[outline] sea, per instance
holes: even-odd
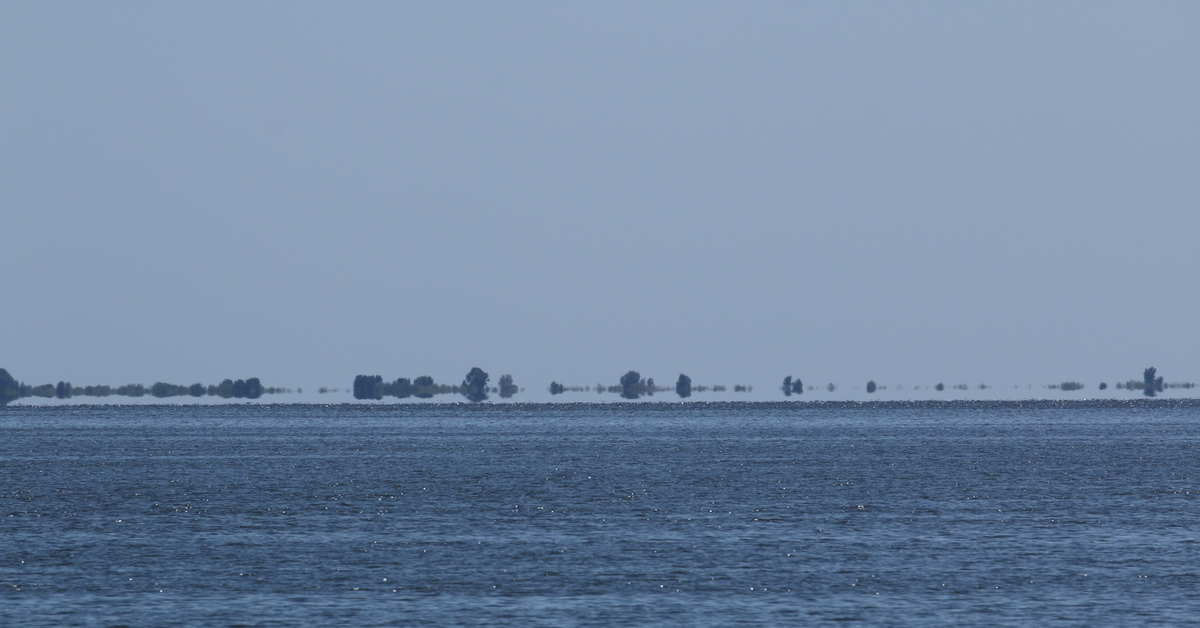
[[[0,626],[734,626],[738,625],[1019,626],[1193,626],[1200,623],[1200,401],[1185,398],[1087,401],[439,404],[44,405],[0,407]]]

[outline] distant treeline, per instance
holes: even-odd
[[[1157,370],[1152,366],[1143,371],[1143,380],[1139,381],[1131,379],[1125,382],[1119,382],[1115,384],[1117,389],[1137,390],[1142,391],[1144,395],[1152,397],[1166,389],[1188,389],[1196,387],[1196,384],[1186,382],[1164,383],[1163,377],[1157,375]],[[1069,381],[1056,384],[1048,384],[1045,388],[1066,391],[1075,391],[1087,388],[1084,384],[1074,381]],[[866,388],[867,393],[874,393],[877,389],[882,389],[887,387],[878,387],[874,381],[868,381]],[[784,389],[785,395],[789,394],[789,387],[792,377],[787,377],[784,382]],[[969,386],[965,384],[957,384],[951,387],[960,390],[968,390]],[[1098,384],[1098,390],[1105,390],[1109,387],[1105,381]],[[942,382],[933,387],[936,391],[942,391],[946,388]],[[976,387],[982,391],[992,387],[981,383]],[[828,385],[831,392],[836,388],[833,384]],[[913,386],[914,391],[921,386]]]
[[[667,387],[657,386],[652,378],[644,378],[636,371],[629,371],[622,377],[618,385],[568,386],[552,380],[548,390],[553,396],[569,392],[579,392],[616,393],[627,399],[633,399],[671,390]],[[1167,389],[1188,389],[1197,386],[1192,383],[1165,383],[1152,366],[1145,370],[1142,381],[1133,380],[1116,384],[1117,389],[1142,390],[1148,397]],[[690,377],[682,373],[673,388],[680,398],[690,397],[693,392],[726,392],[726,386],[693,386]],[[800,395],[807,391],[817,390],[817,386],[805,386],[799,377],[786,376],[780,388],[785,396]],[[1068,381],[1057,384],[1049,384],[1046,388],[1067,391],[1077,391],[1086,388],[1084,384],[1074,381]],[[878,385],[874,380],[869,380],[864,388],[869,395],[881,390],[886,390],[887,386]],[[754,389],[749,385],[735,385],[732,389],[736,392],[748,392]],[[968,391],[972,386],[962,383],[948,386],[955,390]],[[941,382],[935,385],[924,387],[941,392],[949,387]],[[834,392],[839,388],[835,383],[829,383],[823,387],[830,392]],[[991,389],[990,385],[981,383],[973,387],[981,390]],[[1102,381],[1097,388],[1104,391],[1109,385]],[[911,390],[921,390],[924,386],[914,385]],[[895,386],[899,390],[903,390],[904,386]]]
[[[608,385],[599,383],[594,386],[567,386],[556,381],[550,382],[549,391],[553,396],[567,392],[595,392],[599,394],[613,393],[627,399],[637,399],[643,396],[652,396],[656,393],[674,391],[682,398],[690,397],[692,393],[715,392],[723,392],[728,389],[723,385],[692,385],[690,376],[680,374],[674,388],[657,385],[653,378],[643,378],[639,372],[631,370],[624,374],[616,385]],[[753,386],[743,385],[734,385],[734,392],[748,392],[753,390]]]
[[[511,398],[521,390],[515,385],[512,376],[507,374],[500,376],[497,387],[488,387],[489,375],[477,366],[468,372],[461,385],[436,384],[431,376],[424,375],[410,379],[401,377],[391,382],[385,382],[381,375],[359,375],[355,377],[352,389],[354,398],[362,400],[380,400],[387,396],[404,399],[410,397],[426,399],[445,394],[461,394],[470,401],[477,402],[487,400],[490,394],[497,394],[502,398]]]
[[[496,394],[503,398],[510,398],[521,390],[514,383],[511,375],[501,375],[497,386],[489,388],[489,374],[475,366],[464,378],[463,382],[457,385],[436,383],[431,376],[425,375],[411,379],[399,378],[393,381],[385,381],[381,375],[356,375],[351,391],[357,400],[380,400],[386,397],[406,398],[410,397],[428,399],[437,395],[450,394],[463,395],[468,401],[477,402],[488,400],[490,394]],[[591,386],[568,386],[552,380],[548,390],[553,396],[569,392],[580,392],[613,393],[627,399],[635,399],[673,390],[681,397],[689,397],[692,393],[727,391],[726,385],[705,386],[692,386],[690,377],[681,374],[674,388],[657,385],[653,378],[644,378],[636,371],[627,371],[614,386],[601,383]],[[748,385],[735,385],[734,392],[748,392],[754,389]]]
[[[56,384],[30,385],[17,381],[4,369],[0,369],[0,406],[21,398],[36,397],[64,399],[83,396],[94,397],[122,396],[129,397],[142,397],[147,395],[158,398],[185,396],[197,397],[210,396],[229,398],[257,399],[264,394],[277,394],[294,392],[286,388],[264,387],[258,378],[240,379],[225,379],[219,384],[206,386],[202,384],[180,385],[158,382],[148,387],[141,384],[131,384],[114,387],[104,385],[77,387],[68,382],[61,381]]]
[[[5,369],[0,369],[0,406],[21,398],[33,397],[54,398],[126,396],[141,397],[148,395],[156,398],[217,396],[222,398],[257,399],[263,395],[297,392],[288,388],[263,386],[258,378],[225,380],[215,385],[192,384],[182,385],[158,382],[150,386],[135,384],[113,387],[104,385],[77,387],[63,380],[56,384],[30,385],[16,381]],[[521,391],[509,374],[501,375],[496,386],[489,386],[489,374],[476,366],[467,373],[460,385],[437,383],[428,375],[384,381],[381,375],[357,375],[351,389],[355,398],[362,400],[380,400],[385,397],[430,399],[439,395],[461,395],[471,402],[486,401],[492,393],[506,400]],[[672,391],[680,398],[689,398],[695,393],[728,391],[725,385],[693,385],[690,376],[681,373],[673,387],[656,385],[654,378],[645,378],[636,370],[623,374],[615,385],[599,383],[594,386],[569,386],[553,380],[549,385],[551,396],[574,392],[612,393],[631,400]],[[1168,389],[1189,389],[1197,387],[1195,383],[1181,382],[1166,383],[1153,366],[1144,370],[1142,381],[1132,379],[1114,384],[1117,389],[1141,391],[1144,395],[1152,397]],[[780,388],[785,397],[816,390],[817,386],[805,386],[799,377],[786,376]],[[1049,385],[1044,388],[1071,392],[1086,389],[1085,385],[1075,380]],[[866,383],[866,393],[871,394],[888,388],[871,380]],[[940,392],[946,390],[946,384],[939,383],[933,386],[911,386],[912,391],[931,388]],[[733,385],[733,392],[752,392],[752,385]],[[965,384],[954,384],[949,388],[965,391],[972,387]],[[822,386],[831,393],[839,389],[833,382]],[[319,393],[340,392],[336,389],[321,387]],[[981,383],[974,387],[984,391],[992,387]],[[1102,381],[1097,387],[1106,391],[1108,384]],[[894,386],[899,391],[905,386]]]

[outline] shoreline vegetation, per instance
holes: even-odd
[[[302,393],[301,388],[264,387],[259,378],[227,379],[216,385],[181,385],[158,382],[148,387],[141,384],[130,384],[114,387],[104,385],[77,387],[63,380],[55,384],[30,385],[13,378],[6,369],[0,368],[0,406],[25,398],[41,398],[108,397],[112,396],[169,398],[174,397],[212,397],[255,400],[267,395]],[[490,385],[490,374],[474,366],[459,384],[438,383],[429,375],[385,381],[381,375],[357,375],[350,390],[322,387],[316,389],[319,394],[351,392],[358,401],[378,401],[386,397],[428,399],[444,395],[461,396],[470,403],[487,402],[492,394],[508,400],[526,389],[515,384],[511,374],[501,375],[494,386]],[[633,400],[652,397],[657,393],[673,393],[680,399],[688,399],[694,394],[729,392],[730,388],[724,385],[693,385],[691,378],[681,373],[673,386],[663,386],[631,369],[621,376],[616,385],[567,385],[553,380],[547,388],[552,397],[570,393],[618,394],[622,399]],[[1131,379],[1113,384],[1117,390],[1137,391],[1148,398],[1168,390],[1196,388],[1196,384],[1188,382],[1165,382],[1154,367],[1145,368],[1142,380]],[[823,386],[805,385],[800,378],[788,375],[783,380],[779,390],[785,398],[823,389],[831,393],[839,389],[833,382]],[[939,383],[935,385],[891,386],[893,390],[929,390],[942,392],[947,389],[963,391],[973,389],[986,390],[994,387],[983,383],[975,385]],[[1044,385],[1044,389],[1070,392],[1085,390],[1088,386],[1075,381]],[[889,388],[870,379],[865,386],[866,394],[871,395]],[[749,393],[755,389],[750,385],[739,384],[731,387],[734,393]],[[1102,392],[1108,388],[1108,383],[1102,381],[1096,388]]]

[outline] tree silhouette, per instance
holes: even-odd
[[[677,395],[681,398],[686,398],[691,396],[691,379],[684,374],[680,374],[675,387]]]
[[[875,382],[872,380],[867,383],[866,389],[867,393],[872,394],[876,392],[877,386]]]
[[[115,388],[113,393],[119,396],[141,397],[145,395],[149,392],[145,386],[140,384],[129,384]]]
[[[20,389],[21,390],[20,397],[27,397],[34,396],[38,397],[51,398],[56,395],[56,387],[52,384],[46,384],[35,386],[21,384]]]
[[[149,388],[149,394],[157,398],[164,398],[174,396],[182,396],[188,394],[188,387],[170,384],[162,382],[157,382]]]
[[[944,384],[939,382],[934,388],[938,391],[944,391],[945,387]]]
[[[488,399],[488,383],[489,375],[478,367],[474,367],[467,375],[462,383],[461,390],[462,394],[471,402],[480,402]]]
[[[413,379],[413,396],[424,399],[432,398],[436,392],[433,377],[426,375],[417,377]]]
[[[782,389],[785,396],[790,396],[792,393],[792,376],[786,376],[784,380],[783,379]]]
[[[407,378],[398,378],[391,386],[388,393],[398,398],[406,398],[413,395],[412,382]]]
[[[10,402],[20,398],[20,384],[4,369],[0,367],[0,405],[5,405]]]
[[[513,382],[512,375],[506,374],[500,377],[498,381],[499,393],[500,397],[505,398],[510,398],[518,392],[518,388]]]
[[[104,397],[113,395],[113,389],[109,386],[100,386],[85,386],[82,393],[86,396]]]
[[[259,379],[255,377],[247,379],[244,386],[244,397],[250,399],[256,399],[262,396],[264,389]]]
[[[1156,367],[1150,367],[1144,370],[1144,384],[1143,391],[1145,396],[1154,397],[1158,391],[1162,391],[1162,377],[1156,378]]]
[[[630,399],[638,399],[642,391],[641,379],[639,373],[631,370],[620,378],[620,393],[623,398]]]
[[[63,399],[70,398],[72,395],[72,388],[69,382],[60,381],[56,386],[56,398]]]
[[[382,399],[382,376],[378,375],[373,376],[359,375],[355,377],[353,388],[353,394],[354,398],[362,400],[371,399],[377,400]]]
[[[549,387],[550,394],[555,395],[561,394],[565,391],[565,386],[555,381],[552,381]]]

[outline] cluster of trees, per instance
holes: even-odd
[[[629,371],[620,378],[620,394],[622,398],[629,399],[636,399],[643,395],[653,396],[655,390],[655,386],[653,378],[648,379],[642,378],[640,374],[636,371]]]
[[[521,390],[515,385],[511,375],[506,374],[499,377],[498,386],[488,387],[489,375],[479,367],[474,367],[466,375],[461,385],[437,384],[428,374],[411,379],[399,378],[392,382],[385,382],[381,375],[359,375],[355,377],[352,389],[354,397],[361,400],[380,400],[387,396],[402,398],[412,397],[426,399],[443,394],[461,394],[473,403],[487,400],[490,393],[498,394],[501,398],[511,398]]]
[[[1145,396],[1155,396],[1157,392],[1163,392],[1164,381],[1162,376],[1156,376],[1157,371],[1155,367],[1150,367],[1144,370],[1143,388]]]
[[[656,384],[653,378],[643,378],[638,371],[629,371],[621,376],[617,385],[606,385],[602,383],[592,386],[568,386],[553,380],[549,386],[549,391],[553,396],[567,392],[585,392],[594,391],[599,394],[610,393],[618,394],[624,399],[637,399],[643,396],[651,396],[656,393],[673,391],[681,398],[690,397],[693,393],[714,392],[722,392],[728,389],[723,385],[704,386],[692,384],[691,378],[685,374],[680,375],[673,388]],[[747,385],[734,385],[734,392],[750,392],[754,387]]]
[[[1188,389],[1196,387],[1196,383],[1184,382],[1165,383],[1163,377],[1158,375],[1155,367],[1149,367],[1143,371],[1143,377],[1141,381],[1131,379],[1125,382],[1119,382],[1114,385],[1119,389],[1140,390],[1145,396],[1153,397],[1167,389]],[[1102,384],[1102,389],[1106,386]]]
[[[1119,382],[1116,385],[1118,389],[1123,388],[1129,390],[1142,390],[1144,395],[1149,397],[1153,397],[1168,387],[1191,387],[1188,385],[1168,385],[1164,384],[1163,376],[1157,376],[1157,371],[1155,367],[1149,367],[1143,371],[1143,381],[1129,380],[1123,384]]]
[[[681,373],[675,385],[676,394],[681,398],[686,398],[691,396],[692,392],[691,378]]]
[[[206,385],[199,383],[184,385],[157,382],[149,387],[139,384],[130,384],[114,387],[104,385],[77,387],[66,381],[56,383],[33,386],[16,381],[5,369],[0,369],[0,406],[24,397],[36,397],[65,399],[82,396],[93,397],[123,396],[130,397],[142,397],[148,395],[158,398],[185,396],[197,397],[214,396],[229,398],[257,399],[264,394],[277,394],[294,392],[290,389],[263,386],[258,378],[238,379],[226,379],[216,385]]]
[[[497,392],[501,398],[512,398],[520,389],[515,385],[511,375],[505,374],[500,377],[498,383]]]
[[[1155,368],[1151,367],[1144,371],[1142,381],[1132,379],[1125,382],[1116,384],[1117,389],[1140,390],[1147,396],[1154,396],[1165,389],[1178,388],[1186,389],[1196,387],[1195,383],[1164,383],[1163,378],[1158,376]],[[1085,389],[1085,385],[1076,381],[1069,381],[1058,384],[1050,384],[1045,388],[1066,391],[1075,391]],[[783,390],[785,395],[802,392],[803,388],[797,379],[793,382],[792,376],[784,379]],[[872,380],[867,382],[866,392],[870,394],[887,387],[879,386]],[[957,390],[970,390],[968,384],[956,384],[951,387]],[[947,388],[943,383],[939,383],[932,388],[938,391],[943,391]],[[991,389],[990,385],[980,383],[977,388],[982,390]],[[1108,384],[1102,381],[1098,386],[1099,390],[1107,390]],[[832,393],[837,387],[830,383],[828,388]],[[921,387],[915,385],[912,389],[916,390]]]
[[[489,375],[478,367],[473,367],[468,373],[462,384],[462,393],[470,402],[480,402],[488,399],[488,394],[489,390],[488,385]],[[508,383],[511,385],[511,376]]]

